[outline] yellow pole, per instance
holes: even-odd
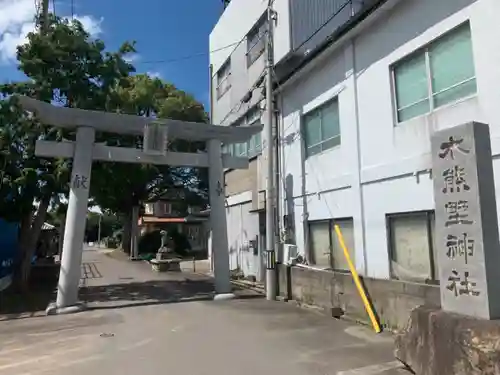
[[[335,225],[334,227],[341,247],[348,264],[350,271],[362,300],[365,306],[367,312],[371,321],[373,327],[376,333],[380,333],[381,329],[373,310],[373,309],[366,295],[366,293],[362,285],[358,274],[354,265],[353,264],[347,248],[346,246],[339,226]]]

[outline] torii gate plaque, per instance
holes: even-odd
[[[47,308],[47,314],[75,312],[85,307],[78,302],[78,291],[81,274],[82,253],[92,165],[92,160],[198,167],[209,167],[209,195],[211,210],[210,221],[213,234],[214,264],[216,299],[223,299],[231,297],[231,291],[223,172],[224,168],[248,168],[248,159],[235,157],[221,153],[221,143],[240,143],[249,140],[251,136],[261,131],[263,126],[234,127],[220,126],[174,120],[148,118],[144,117],[53,106],[53,105],[23,96],[18,96],[20,104],[24,110],[32,112],[45,124],[68,129],[77,129],[76,142],[62,142],[36,141],[36,156],[51,157],[73,158],[69,200],[66,219],[61,266],[56,303]],[[106,146],[102,144],[95,144],[95,132],[99,131],[122,134],[144,135],[147,128],[153,123],[163,125],[171,138],[207,142],[207,153],[176,153],[166,151],[160,154],[151,154],[139,149]]]

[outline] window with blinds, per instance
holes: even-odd
[[[221,98],[231,87],[231,62],[230,57],[220,68],[217,73],[217,85],[216,89],[217,99]]]
[[[332,269],[338,271],[349,271],[349,267],[342,248],[339,243],[334,227],[334,225],[338,225],[340,229],[352,262],[355,263],[354,228],[352,217],[345,219],[338,219],[313,222],[309,222],[309,237],[311,253],[311,262],[315,265],[321,268]]]
[[[388,220],[389,240],[390,247],[391,271],[392,277],[401,280],[423,282],[432,282],[438,279],[437,265],[434,242],[434,213],[429,211],[390,215],[387,216]]]
[[[477,90],[472,44],[471,30],[468,22],[441,37],[429,45],[394,65],[392,72],[393,74],[397,121],[402,122],[430,112],[435,109],[463,98],[476,94]]]
[[[267,16],[266,12],[248,34],[247,37],[247,67],[249,67],[262,55],[265,50],[266,36],[268,27]]]

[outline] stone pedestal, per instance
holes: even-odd
[[[156,272],[165,272],[170,271],[179,272],[181,271],[180,264],[180,260],[178,259],[164,259],[162,260],[154,259],[150,261],[150,262],[152,266],[152,270]]]
[[[407,329],[396,338],[396,346],[395,355],[417,375],[500,375],[500,322],[473,318],[443,311],[439,309],[426,307],[419,307],[413,311]]]

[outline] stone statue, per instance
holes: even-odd
[[[161,237],[161,244],[160,249],[167,247],[168,237],[168,232],[164,230],[162,230],[160,231]]]
[[[167,231],[166,230],[162,230],[160,231],[161,235],[161,245],[157,252],[156,258],[159,260],[163,260],[171,258],[174,254],[174,249],[172,245],[172,240],[169,236]]]

